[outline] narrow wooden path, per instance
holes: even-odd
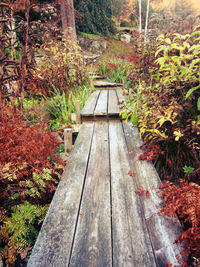
[[[91,96],[82,112],[83,125],[76,141],[74,148],[69,157],[66,170],[62,177],[42,227],[28,263],[28,267],[42,267],[53,266],[58,267],[71,266],[75,267],[82,266],[86,267],[101,266],[127,267],[135,266],[139,267],[166,266],[168,262],[180,267],[175,256],[180,253],[180,248],[173,243],[181,231],[180,223],[172,219],[157,214],[163,203],[157,193],[160,180],[152,163],[137,160],[141,152],[139,147],[142,143],[137,128],[123,122],[119,118],[119,108],[118,103],[122,96],[120,91],[114,89],[97,91]],[[140,186],[149,191],[150,197],[139,196],[133,191]],[[135,174],[130,176],[130,171]]]
[[[120,111],[119,102],[121,102],[123,98],[122,94],[120,89],[116,90],[107,90],[103,89],[105,90],[98,90],[92,94],[87,103],[83,109],[81,113],[82,121],[89,121],[104,120],[108,120],[113,118],[120,119],[119,115]]]

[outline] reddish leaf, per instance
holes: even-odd
[[[146,193],[146,198],[149,198],[150,197],[150,193],[147,189],[145,193]]]
[[[130,170],[128,173],[129,176],[134,177],[135,177],[135,174]]]
[[[22,260],[26,258],[28,251],[32,249],[32,246],[31,248],[29,243],[28,247],[26,247],[22,253],[21,252],[20,256]]]

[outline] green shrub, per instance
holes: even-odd
[[[127,82],[127,76],[129,75],[129,71],[130,73],[132,67],[130,63],[124,61],[119,59],[117,60],[116,59],[107,61],[106,60],[98,62],[99,70],[100,74],[103,75],[107,76],[107,79],[113,82],[118,82],[122,83],[122,82],[124,78]]]
[[[83,108],[86,102],[93,90],[93,88],[89,89],[85,86],[81,86],[83,87],[76,87],[72,89],[68,95],[65,94],[65,92],[59,93],[61,92],[57,91],[56,95],[55,92],[53,97],[47,97],[43,103],[43,107],[45,114],[49,121],[50,129],[55,130],[59,128],[60,130],[69,126],[72,122],[70,118],[71,113],[75,113],[76,111],[76,100],[80,100],[81,102],[81,108]]]
[[[182,35],[177,33],[167,36],[162,35],[158,37],[158,46],[155,55],[155,63],[152,69],[153,77],[150,78],[153,83],[143,83],[139,91],[135,89],[131,91],[129,98],[124,108],[124,118],[131,117],[132,122],[139,126],[141,136],[143,137],[146,144],[159,145],[161,149],[159,151],[164,151],[164,153],[158,153],[157,158],[156,165],[161,177],[167,176],[177,178],[184,176],[183,169],[185,165],[190,166],[193,168],[198,168],[200,143],[199,133],[200,135],[199,107],[200,85],[199,87],[200,75],[200,62],[199,58],[200,52],[199,40],[200,36],[200,32],[197,27],[193,33]]]
[[[62,42],[51,40],[47,40],[41,47],[39,51],[40,56],[37,60],[37,68],[35,72],[36,77],[38,78],[39,88],[42,88],[42,93],[47,96],[51,96],[53,91],[55,94],[54,87],[62,93],[63,92],[68,93],[72,89],[78,86],[82,86],[88,84],[89,80],[89,75],[85,66],[84,58],[82,54],[79,46],[75,43],[69,41],[67,42]]]
[[[1,255],[6,258],[7,258],[6,262],[7,266],[13,265],[16,260],[17,255],[20,254],[22,260],[27,256],[27,252],[31,249],[30,244],[34,244],[37,237],[39,228],[44,219],[49,206],[50,205],[41,206],[43,205],[36,205],[32,204],[27,201],[23,203],[12,207],[11,216],[3,220],[3,225],[0,230],[0,243],[6,243],[6,245],[2,251],[1,250]]]

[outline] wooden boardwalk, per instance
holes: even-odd
[[[160,181],[155,169],[151,163],[137,160],[141,152],[139,147],[142,143],[137,128],[116,119],[119,115],[118,101],[121,96],[119,91],[114,90],[108,91],[96,91],[88,101],[82,112],[82,118],[87,120],[83,124],[73,149],[67,162],[67,166],[55,194],[28,263],[28,267],[45,267],[49,266],[60,267],[68,266],[101,267],[108,266],[121,267],[138,266],[136,267],[166,266],[168,262],[180,267],[175,255],[180,252],[180,248],[173,243],[181,231],[180,223],[172,219],[157,214],[162,205],[162,201],[158,196],[157,191]],[[133,191],[140,186],[149,191],[150,197],[139,196]],[[111,118],[115,113],[115,119]],[[129,171],[135,174],[131,176]]]
[[[98,90],[91,95],[91,96],[87,102],[81,113],[82,121],[89,121],[104,120],[108,120],[114,118],[120,119],[119,118],[119,111],[120,113],[119,103],[122,101],[123,97],[121,93],[121,90],[107,90],[103,89],[105,90]]]

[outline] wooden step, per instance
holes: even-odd
[[[106,76],[102,75],[100,75],[97,73],[95,73],[89,72],[90,76],[94,79],[92,80],[102,80],[106,79]]]
[[[106,77],[102,75],[96,75],[98,76],[93,76],[93,79],[98,80],[104,80]]]
[[[94,82],[94,87],[98,89],[114,89],[124,86],[120,83],[115,83],[106,81],[102,81],[98,80]]]
[[[82,121],[86,121],[90,120],[94,121],[99,120],[108,120],[112,118],[120,119],[119,112],[120,114],[120,108],[119,104],[123,97],[120,91],[121,90],[98,90],[92,94],[86,103],[81,113],[81,117]]]

